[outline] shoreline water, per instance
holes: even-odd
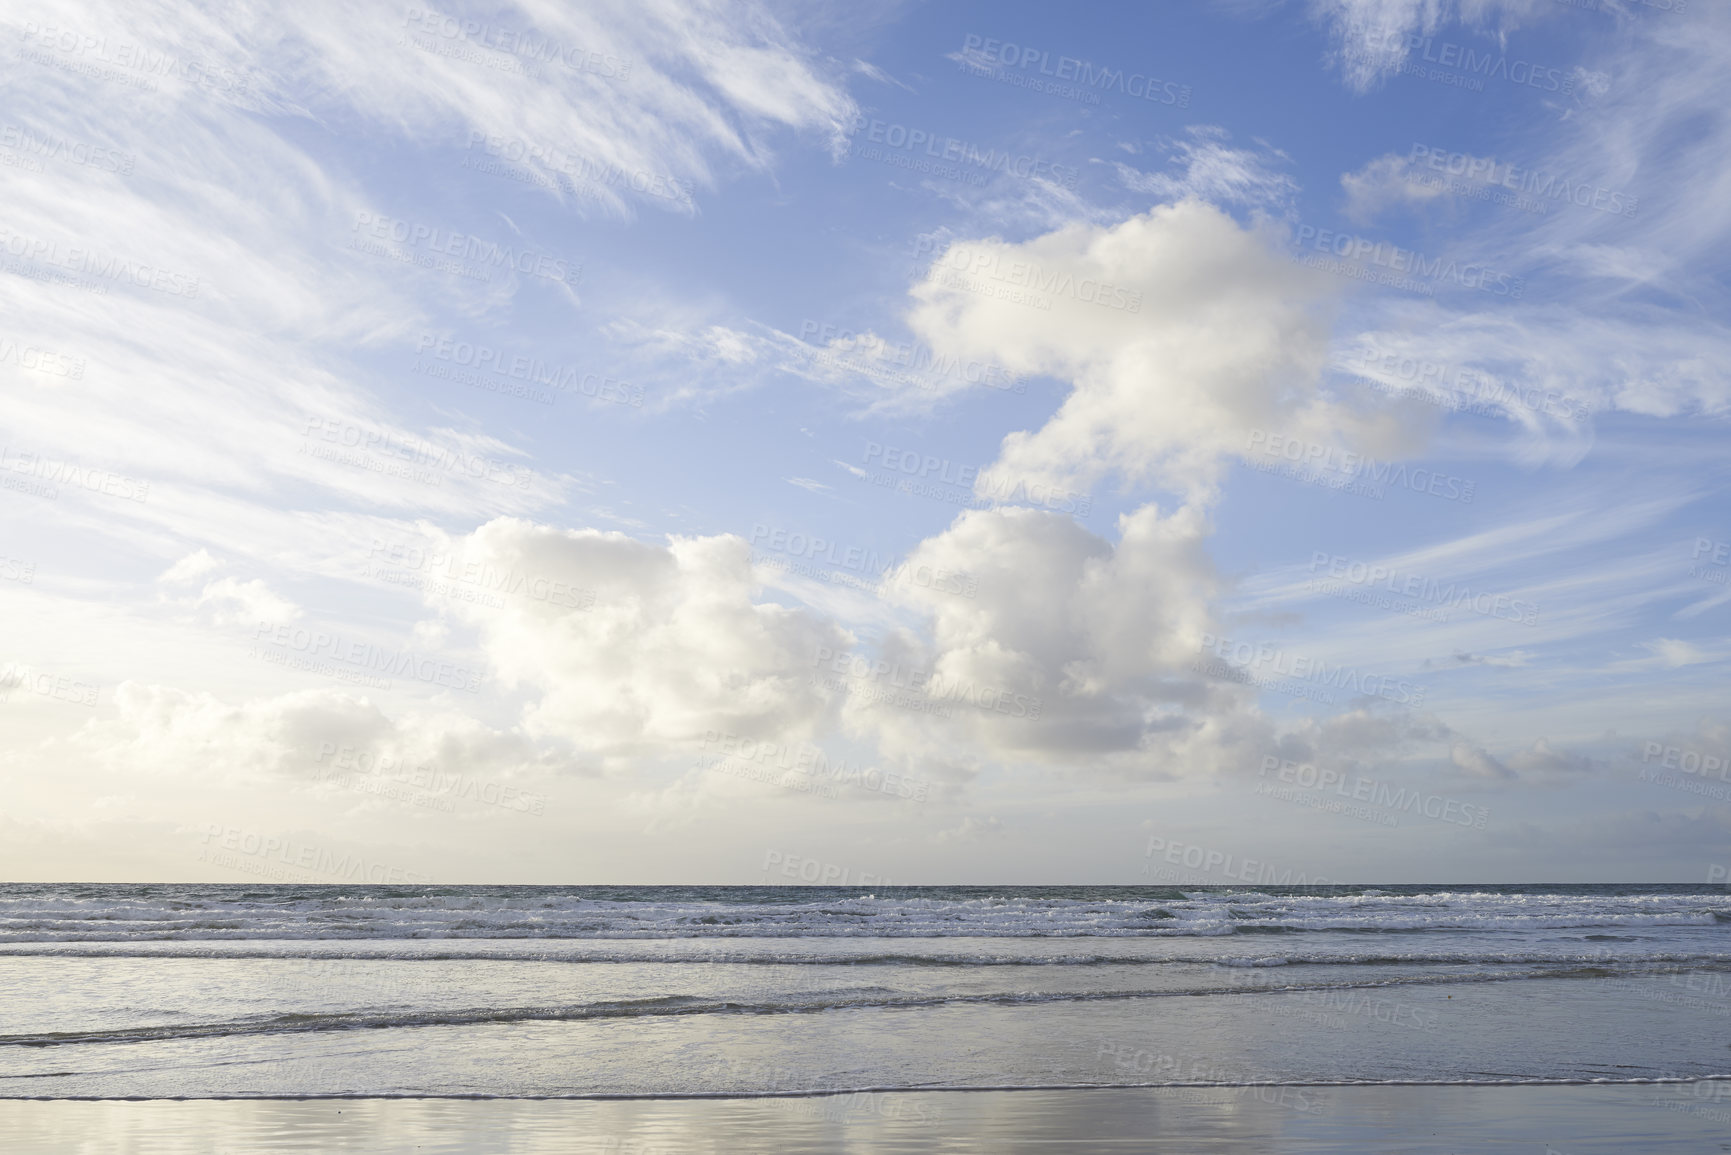
[[[419,1152],[423,1155],[572,1152],[630,1155],[774,1150],[792,1155],[840,1150],[1042,1152],[1067,1149],[1261,1153],[1291,1155],[1358,1150],[1443,1155],[1474,1146],[1557,1155],[1617,1152],[1694,1152],[1717,1149],[1725,1134],[1716,1109],[1689,1094],[1628,1085],[1552,1087],[1364,1086],[1338,1088],[1326,1113],[1308,1113],[1243,1095],[1197,1094],[1197,1088],[896,1092],[863,1103],[855,1096],[834,1096],[822,1112],[796,1107],[786,1099],[643,1099],[601,1102],[419,1099],[39,1102],[0,1100],[0,1131],[19,1155],[64,1151],[69,1136],[77,1133],[79,1152],[222,1152],[226,1155],[305,1151]]]
[[[1460,1151],[1697,1151],[1731,1119],[1731,903],[1722,887],[1699,884],[1355,886],[1305,885],[1086,887],[539,887],[420,885],[1,885],[0,1149],[118,1151],[614,1152],[903,1150]]]

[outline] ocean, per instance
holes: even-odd
[[[1731,893],[1697,884],[1263,887],[970,887],[400,886],[8,884],[0,887],[0,1097],[62,1099],[787,1097],[788,1109],[913,1110],[895,1091],[1184,1086],[1309,1116],[1327,1112],[1338,1088],[1365,1084],[1616,1084],[1692,1087],[1697,1109],[1730,1109],[1731,1062]],[[941,1116],[943,1097],[923,1096],[917,1110]]]

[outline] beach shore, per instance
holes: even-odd
[[[1362,1151],[1390,1155],[1449,1155],[1467,1150],[1555,1155],[1624,1152],[1702,1152],[1728,1149],[1731,1082],[1686,1084],[1519,1086],[1172,1087],[1098,1090],[864,1093],[799,1098],[563,1100],[354,1099],[350,1100],[0,1101],[0,1132],[15,1155],[201,1152],[229,1155],[307,1151],[437,1155],[574,1152],[614,1155],[671,1155],[689,1152],[1049,1152],[1069,1150],[1296,1153]]]

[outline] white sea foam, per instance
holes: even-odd
[[[356,887],[285,888],[157,887],[149,897],[12,886],[0,892],[0,943],[169,940],[465,938],[626,939],[793,937],[1132,937],[1173,938],[1321,932],[1384,933],[1621,930],[1717,926],[1731,921],[1731,896],[1710,891],[1581,893],[1482,889],[1347,894],[1166,892],[1146,897],[1134,888],[1098,888],[1086,897],[1009,890],[996,894],[931,888],[912,893],[826,893],[806,901],[784,889],[638,888],[627,898],[591,891],[521,888],[507,892],[482,888],[424,893]]]

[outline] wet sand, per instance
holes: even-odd
[[[1312,1153],[1349,1151],[1450,1155],[1466,1151],[1570,1155],[1592,1153],[1731,1151],[1731,1081],[1692,1084],[1504,1087],[1398,1086],[1118,1089],[998,1092],[902,1092],[801,1098],[578,1100],[392,1100],[0,1101],[0,1130],[7,1152],[154,1155],[173,1153],[355,1152],[434,1155],[575,1152],[652,1155],[692,1152],[1018,1152],[1101,1151]]]

